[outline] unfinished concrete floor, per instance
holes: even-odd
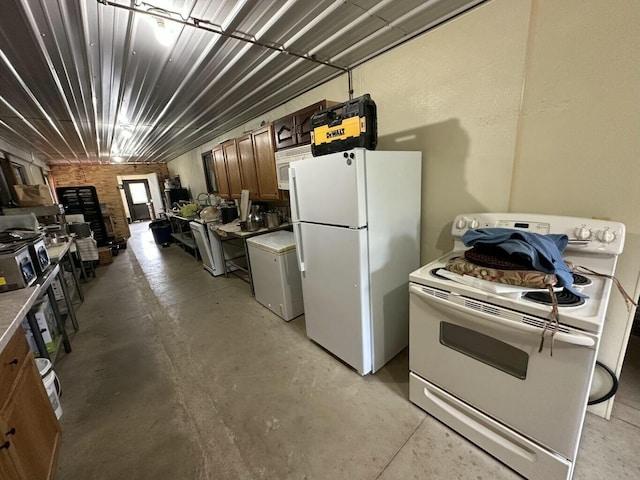
[[[362,377],[306,338],[303,316],[287,323],[253,300],[248,284],[234,277],[211,277],[198,261],[175,245],[163,249],[155,244],[147,223],[131,224],[132,239],[110,265],[97,268],[97,277],[84,285],[86,300],[76,308],[81,329],[71,337],[73,352],[59,357],[55,367],[63,386],[63,440],[56,480],[90,480],[319,479],[511,479],[520,477],[408,401],[408,356],[405,350],[377,374]],[[640,370],[639,343],[634,341],[635,350],[622,375],[622,385],[611,422],[588,414],[574,479],[640,478]]]

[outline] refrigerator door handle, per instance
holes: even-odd
[[[296,181],[295,168],[290,166],[289,169],[290,189],[291,197],[290,205],[291,207],[291,218],[292,222],[299,221],[298,204],[297,185]]]
[[[299,271],[302,273],[305,272],[305,264],[303,259],[302,244],[302,225],[299,223],[294,223],[296,230],[294,237],[296,245],[296,253],[299,267]]]

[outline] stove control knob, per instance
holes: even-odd
[[[461,230],[467,227],[468,220],[465,218],[459,218],[458,220],[457,218],[456,225],[455,223],[456,228]]]
[[[478,220],[474,219],[467,223],[469,228],[471,229],[475,229],[478,228],[479,224]]]
[[[592,233],[590,229],[583,225],[575,230],[575,234],[577,239],[580,240],[587,240],[590,238]]]
[[[603,242],[604,243],[612,243],[616,238],[616,237],[615,233],[609,230],[609,228],[605,228],[604,230],[598,231],[596,235],[599,241]]]

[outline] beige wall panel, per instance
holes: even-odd
[[[206,193],[207,191],[200,149],[194,149],[172,161],[167,164],[169,175],[172,178],[179,174],[182,187],[188,189],[193,200],[195,201],[200,193]]]
[[[492,1],[404,45],[365,64],[357,70],[355,96],[370,92],[378,107],[379,150],[419,150],[423,152],[422,241],[421,261],[425,263],[452,249],[450,234],[451,222],[456,213],[481,211],[504,211],[508,208],[516,133],[516,121],[520,106],[524,60],[530,5],[526,2]]]
[[[357,68],[353,72],[355,96],[370,92],[378,107],[379,150],[421,150],[423,154],[422,242],[421,259],[424,264],[450,249],[450,222],[456,214],[475,211],[519,211],[565,215],[606,217],[627,224],[627,245],[618,267],[619,277],[630,292],[638,298],[638,271],[640,263],[640,228],[636,205],[640,204],[640,138],[640,81],[640,11],[635,0],[616,1],[616,8],[597,0],[582,2],[579,9],[571,0],[493,0]],[[199,155],[216,144],[324,98],[339,101],[346,100],[347,77],[342,76],[193,151]],[[614,291],[599,358],[619,371],[632,318]],[[193,166],[182,157],[169,164],[170,170],[182,176]],[[600,415],[610,412],[611,402],[594,409]]]
[[[640,167],[640,81],[640,9],[636,0],[615,2],[615,8],[608,2],[593,0],[581,2],[578,9],[574,1],[541,0],[535,1],[526,75],[526,86],[519,128],[519,140],[510,210],[607,218],[625,223],[628,229],[625,250],[619,261],[617,275],[628,290],[638,298],[638,274],[640,266],[640,220],[638,216]],[[599,359],[619,372],[632,318],[618,293],[614,288],[606,323]],[[608,406],[604,405],[594,409],[602,414]]]

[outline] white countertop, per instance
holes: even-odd
[[[19,326],[29,310],[40,296],[42,290],[40,285],[35,285],[27,288],[0,293],[0,332],[0,351],[2,351]]]
[[[253,231],[244,231],[239,229],[239,224],[236,229],[232,222],[223,225],[228,228],[219,228],[216,226],[212,226],[213,231],[222,237],[225,237],[230,235],[241,238],[245,237],[249,237],[261,234],[279,230],[289,227],[291,224],[285,222],[281,224],[277,227],[271,228],[262,227],[257,230]],[[221,223],[220,226],[223,226]]]
[[[74,243],[72,240],[68,242],[63,242],[55,244],[51,244],[46,247],[48,255],[51,261],[56,263],[71,249],[73,251],[76,249],[72,249]]]
[[[0,293],[0,351],[2,351],[14,333],[20,325],[27,313],[46,290],[57,275],[60,268],[57,264],[48,270],[43,278],[39,278],[31,287]]]

